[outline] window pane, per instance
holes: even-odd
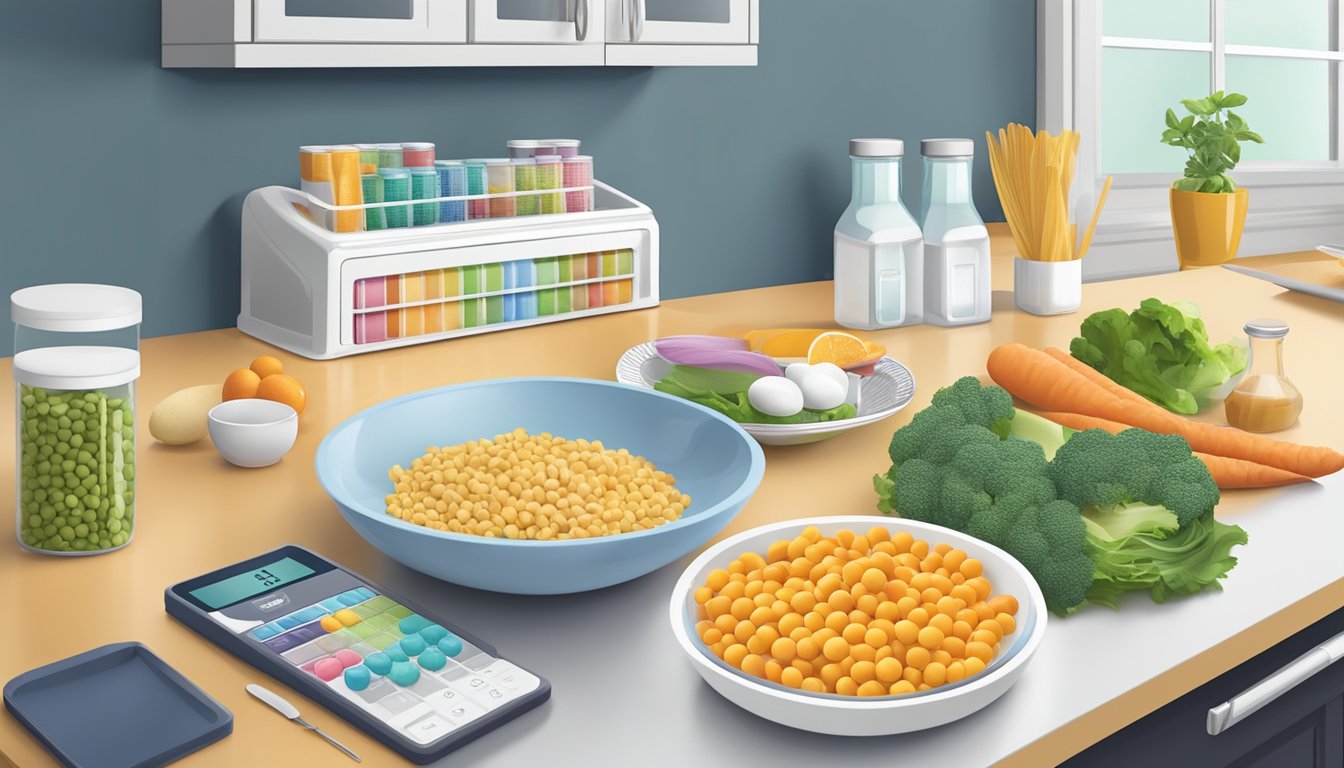
[[[693,23],[730,23],[730,0],[646,0],[646,17],[648,21],[686,22]]]
[[[1105,0],[1103,9],[1102,36],[1143,38],[1195,42],[1210,42],[1209,30],[1211,10],[1210,0]],[[1266,0],[1250,0],[1254,2],[1266,2]]]
[[[1233,111],[1247,120],[1251,129],[1265,138],[1265,145],[1243,144],[1242,161],[1322,161],[1330,159],[1330,126],[1331,122],[1330,73],[1331,62],[1242,56],[1227,56],[1226,89],[1247,95],[1249,103]]]
[[[1210,91],[1210,55],[1206,53],[1107,48],[1102,51],[1101,95],[1101,168],[1104,173],[1171,171],[1179,172],[1185,161],[1185,152],[1160,143],[1166,109],[1173,108],[1181,112],[1180,99],[1205,97]]]
[[[1330,8],[1332,0],[1226,0],[1226,34],[1228,44],[1256,45],[1324,50],[1330,50]]]

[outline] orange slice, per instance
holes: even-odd
[[[868,347],[862,339],[847,333],[831,331],[821,334],[813,340],[807,351],[807,360],[810,365],[825,362],[832,363],[842,368],[864,359],[869,355]]]

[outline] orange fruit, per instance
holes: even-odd
[[[222,389],[222,400],[227,401],[231,400],[253,398],[257,397],[258,389],[261,379],[255,372],[247,368],[242,368],[234,371],[225,379]]]
[[[869,355],[868,348],[862,339],[847,333],[833,331],[819,335],[812,342],[807,351],[807,363],[814,364],[827,362],[843,367],[864,359]]]
[[[263,355],[253,360],[249,368],[258,375],[259,379],[264,379],[272,375],[284,373],[284,367],[282,361],[273,356],[267,355]]]
[[[256,392],[256,397],[286,404],[292,407],[297,413],[302,413],[306,405],[306,393],[300,381],[292,376],[284,374],[274,374],[261,380]]]

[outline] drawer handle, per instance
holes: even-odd
[[[630,35],[632,43],[640,41],[643,32],[646,12],[644,4],[644,0],[631,0],[632,10],[630,25]]]
[[[1344,632],[1326,641],[1268,677],[1229,700],[1209,710],[1206,725],[1208,734],[1215,736],[1225,731],[1344,657]]]

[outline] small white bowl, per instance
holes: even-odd
[[[1048,621],[1043,594],[1026,568],[1004,551],[965,534],[926,523],[874,516],[836,516],[794,520],[762,526],[733,536],[708,549],[690,564],[675,586],[669,607],[673,634],[703,680],[731,702],[756,715],[793,728],[832,735],[871,736],[895,734],[936,727],[967,716],[997,700],[1015,683],[1041,642]],[[763,554],[771,542],[795,537],[809,526],[815,526],[827,537],[844,528],[861,532],[878,525],[894,532],[905,531],[932,544],[947,543],[982,561],[985,575],[992,583],[995,594],[1011,594],[1020,601],[1015,630],[1002,639],[999,654],[984,672],[961,682],[923,692],[899,696],[863,698],[803,692],[745,675],[714,656],[694,634],[694,591],[713,569],[723,568],[747,550]]]
[[[224,402],[212,408],[208,413],[209,434],[216,448],[227,461],[240,467],[253,468],[269,466],[279,461],[292,447],[296,439],[298,427],[298,414],[290,405],[263,399],[239,399]]]

